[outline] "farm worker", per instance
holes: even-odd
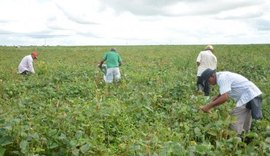
[[[39,54],[35,51],[30,54],[32,55],[28,55],[24,57],[23,58],[20,63],[18,67],[18,73],[25,75],[31,73],[35,73],[35,71],[33,65],[33,61],[36,60],[37,60],[38,55]]]
[[[201,78],[203,84],[208,82],[212,85],[219,85],[219,95],[213,98],[211,102],[201,107],[201,111],[208,113],[213,108],[222,104],[226,102],[230,97],[236,101],[236,106],[231,112],[232,116],[236,117],[236,121],[229,126],[240,135],[244,131],[248,132],[251,126],[252,118],[257,119],[262,118],[262,112],[261,108],[262,100],[261,94],[262,94],[261,90],[252,82],[243,76],[239,74],[227,71],[217,72],[209,68],[202,73]]]
[[[120,68],[119,68],[122,64],[122,60],[121,56],[117,52],[115,48],[111,48],[110,51],[106,52],[104,55],[102,60],[99,64],[99,68],[102,68],[103,63],[106,62],[106,67],[107,67],[106,71],[105,80],[106,83],[112,83],[114,81],[119,81],[121,77]]]
[[[202,72],[208,68],[215,70],[217,67],[217,59],[215,55],[213,53],[214,49],[212,45],[207,45],[205,48],[205,50],[200,52],[196,59],[197,65],[197,91],[199,91],[203,90],[205,96],[209,96],[210,90],[210,85],[207,83],[204,84],[204,85],[200,83],[201,81],[201,76]]]

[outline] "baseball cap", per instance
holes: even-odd
[[[116,51],[116,49],[115,48],[111,48],[110,51]]]
[[[205,48],[205,50],[209,50],[213,51],[214,49],[215,48],[211,45],[207,45]]]
[[[203,82],[201,82],[204,86],[207,81],[208,83],[208,80],[213,73],[215,73],[215,70],[213,70],[209,68],[205,70],[204,70],[202,74],[201,75],[201,81]]]
[[[34,59],[37,59],[38,55],[39,54],[35,51],[31,53],[31,54]]]

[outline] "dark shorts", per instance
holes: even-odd
[[[26,70],[21,73],[19,74],[26,75],[27,75],[31,73],[32,72],[30,72]]]
[[[261,119],[263,117],[262,110],[262,98],[261,96],[257,96],[246,104],[246,108],[250,109],[251,110],[252,118],[258,120],[256,119]]]

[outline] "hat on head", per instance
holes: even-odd
[[[205,50],[209,50],[213,51],[214,49],[212,45],[207,45],[205,48]]]
[[[37,59],[38,55],[39,54],[35,51],[31,53],[31,54],[33,58],[33,59]]]
[[[204,86],[205,84],[213,73],[215,73],[215,70],[210,69],[209,67],[208,69],[204,70],[202,74],[201,75],[201,81],[203,82],[201,82]]]
[[[115,48],[111,48],[110,51],[116,51],[116,49]]]

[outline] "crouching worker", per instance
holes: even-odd
[[[28,55],[24,57],[23,58],[20,63],[18,67],[18,73],[19,73],[23,75],[29,74],[31,73],[35,73],[35,71],[33,65],[34,60],[37,60],[38,55],[39,54],[35,51],[30,54],[32,55]]]
[[[120,68],[119,67],[121,66],[122,62],[121,56],[118,54],[114,48],[110,48],[112,49],[110,51],[105,53],[102,60],[99,65],[99,68],[102,69],[104,68],[103,63],[106,62],[106,74],[104,78],[106,83],[112,83],[114,81],[118,82],[121,78]]]
[[[213,98],[211,102],[201,107],[201,110],[207,113],[210,112],[211,109],[224,103],[229,99],[229,97],[233,98],[236,102],[236,107],[231,111],[231,115],[236,117],[236,122],[231,124],[231,128],[235,131],[240,135],[243,131],[247,132],[251,129],[252,118],[257,119],[262,118],[262,113],[261,106],[262,102],[261,91],[254,83],[250,81],[246,78],[239,74],[226,71],[220,72],[216,72],[213,70],[208,68],[203,72],[201,76],[203,84],[207,82],[212,85],[219,85],[219,95]]]

